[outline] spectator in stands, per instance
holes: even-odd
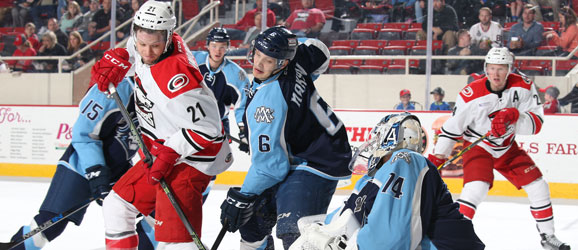
[[[510,5],[511,17],[511,22],[517,22],[522,12],[522,9],[524,5],[525,4],[523,0],[511,0],[509,4]]]
[[[124,19],[126,20],[132,17],[133,17],[140,7],[144,2],[143,0],[131,0],[130,6],[130,10],[125,10],[124,15]],[[116,34],[119,39],[119,40],[123,40],[130,32],[131,25],[126,25],[123,29],[119,30]]]
[[[45,20],[49,18],[57,18],[57,0],[34,0],[31,7],[30,11],[30,15],[32,16],[34,24],[42,30],[45,24]],[[40,33],[37,35],[42,36],[43,33]]]
[[[432,30],[434,34],[433,35],[433,40],[443,40],[444,46],[444,52],[447,52],[448,49],[456,45],[456,33],[458,30],[458,23],[456,11],[450,6],[445,4],[445,0],[434,0],[433,3],[434,14],[433,19],[433,26]],[[426,36],[427,24],[427,19],[423,22],[422,28],[423,30],[417,33],[418,40],[425,40]]]
[[[492,21],[492,10],[487,7],[482,7],[479,11],[479,15],[478,17],[480,22],[475,24],[470,28],[469,33],[472,39],[472,44],[478,48],[483,54],[487,54],[487,53],[491,47],[502,47],[502,27],[498,22]]]
[[[398,110],[415,110],[415,106],[411,103],[411,93],[408,89],[404,89],[400,91],[400,102],[395,109]]]
[[[471,38],[468,30],[464,29],[458,30],[458,41],[457,45],[449,49],[447,54],[450,55],[468,56],[473,55],[484,55],[480,51],[477,46],[473,46],[471,42]],[[479,60],[465,60],[453,59],[451,60],[447,60],[446,65],[446,74],[450,74],[467,75],[472,73],[481,71],[483,62]]]
[[[14,1],[14,6],[11,10],[12,19],[13,23],[13,27],[23,27],[29,15],[31,6],[34,1],[35,0],[16,0],[18,1]]]
[[[91,41],[95,40],[111,29],[110,21],[111,19],[111,0],[102,0],[102,8],[95,13],[93,17],[92,22],[96,23],[95,30],[93,31],[89,28],[89,36]],[[124,19],[122,11],[118,7],[115,14],[116,16],[116,25],[119,25]]]
[[[67,65],[66,70],[75,70],[82,66],[88,62],[93,58],[93,54],[91,49],[88,49],[83,52],[75,57],[68,60],[66,60]],[[68,55],[72,55],[78,51],[86,47],[87,43],[83,41],[81,34],[77,31],[72,31],[69,35],[69,42],[67,48]],[[65,69],[64,65],[62,69]]]
[[[391,4],[393,7],[391,22],[406,22],[411,23],[415,17],[413,11],[414,13],[415,9],[416,0],[391,0]]]
[[[67,7],[68,11],[63,14],[60,20],[60,30],[66,34],[69,34],[73,29],[74,24],[80,19],[82,18],[82,14],[81,12],[80,5],[75,1],[70,1]]]
[[[242,43],[238,45],[239,46],[235,49],[230,50],[227,54],[233,56],[243,56],[247,55],[249,47],[250,47],[251,43],[257,36],[261,31],[260,25],[262,20],[262,16],[261,12],[256,12],[254,18],[254,26],[248,29]]]
[[[262,1],[257,0],[256,3],[256,8],[253,9],[246,12],[244,16],[232,27],[226,29],[232,41],[233,40],[242,40],[248,30],[255,25],[254,21],[256,13],[262,11]],[[276,25],[276,18],[275,14],[272,10],[268,8],[267,11],[267,26],[272,27]],[[259,22],[258,26],[262,26]]]
[[[418,23],[423,23],[424,21],[424,17],[425,17],[423,12],[425,9],[425,2],[424,0],[420,0],[415,2],[415,7],[414,5],[415,10],[415,14],[416,20],[414,20]]]
[[[544,113],[547,114],[560,113],[558,101],[557,99],[560,93],[559,89],[556,87],[552,85],[551,85],[545,88],[540,88],[539,91],[545,93],[544,96],[545,101],[543,105],[544,109]]]
[[[83,15],[80,21],[75,24],[75,28],[82,34],[84,40],[89,40],[89,25],[91,24],[93,17],[95,14],[100,8],[100,4],[98,0],[90,0],[89,11],[83,14]],[[96,25],[97,24],[93,23],[92,29],[94,33],[95,31]]]
[[[390,0],[360,0],[360,4],[363,10],[366,22],[375,23],[389,23],[389,17],[391,10]]]
[[[434,102],[430,104],[430,111],[444,111],[451,110],[449,104],[443,101],[443,99],[445,95],[445,91],[440,87],[437,87],[432,91],[429,93],[433,95]]]
[[[42,37],[42,44],[38,52],[38,56],[62,56],[67,55],[66,48],[57,42],[57,38],[53,31],[47,31]],[[58,72],[58,60],[45,60],[40,63],[42,67],[37,67],[37,69],[43,72]]]
[[[534,55],[536,49],[541,43],[543,39],[544,28],[542,24],[534,20],[535,12],[536,7],[530,4],[526,4],[523,11],[522,18],[522,22],[518,23],[511,27],[510,34],[509,48],[515,55],[520,56],[525,56]]]
[[[40,36],[44,37],[44,34],[50,31],[51,31],[56,35],[58,43],[65,47],[68,45],[68,37],[59,27],[58,22],[56,18],[48,18],[46,27],[42,27],[40,31],[38,32]]]
[[[30,43],[35,50],[38,50],[40,46],[40,42],[37,34],[36,33],[36,27],[34,23],[30,22],[28,23],[26,23],[24,31],[25,37],[26,35],[26,40]]]
[[[558,98],[559,106],[564,106],[570,104],[571,104],[571,113],[578,113],[578,82],[567,95],[559,99]]]
[[[285,26],[295,34],[299,37],[310,37],[314,38],[319,36],[320,32],[324,25],[326,21],[324,13],[319,9],[313,8],[314,0],[301,0],[302,5],[303,9],[294,10],[285,22]]]
[[[33,49],[30,43],[26,40],[26,36],[24,34],[20,34],[15,38],[14,45],[18,48],[14,52],[12,56],[36,56],[37,52]],[[13,71],[17,71],[28,72],[32,71],[34,68],[32,64],[32,60],[9,60],[11,61],[6,61],[7,63]]]
[[[560,35],[554,31],[545,32],[546,39],[552,39],[557,46],[563,51],[559,56],[566,56],[574,50],[578,45],[578,27],[576,14],[573,10],[568,7],[560,8],[559,18],[561,25],[560,29],[562,34]],[[573,59],[578,59],[578,51],[573,55]]]
[[[536,20],[540,22],[545,21],[559,21],[558,18],[558,14],[560,10],[560,1],[558,0],[529,0],[529,3],[536,7]],[[554,16],[548,17],[544,17],[541,10],[543,6],[549,8],[553,11],[550,13]]]

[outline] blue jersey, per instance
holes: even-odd
[[[459,205],[453,202],[451,195],[439,174],[435,166],[420,154],[406,149],[402,149],[393,153],[391,158],[377,171],[375,177],[367,183],[358,194],[352,194],[346,204],[345,209],[350,208],[362,226],[357,237],[357,244],[359,249],[382,249],[386,246],[393,249],[483,249],[484,245],[474,232],[473,224],[459,212]]]
[[[404,107],[403,103],[400,102],[396,107],[395,109],[398,110],[415,110],[415,108],[414,104],[410,102],[409,104],[408,102],[407,108],[404,109]]]
[[[245,88],[249,83],[248,77],[245,71],[239,66],[237,64],[226,58],[216,70],[212,71],[209,62],[209,53],[202,51],[192,51],[198,64],[201,73],[207,86],[212,90],[217,100],[221,117],[224,118],[228,115],[229,107],[234,104],[235,108],[235,118],[238,124],[241,124],[245,106],[245,96],[243,92]]]
[[[308,171],[328,179],[347,179],[352,174],[347,167],[352,154],[343,122],[336,115],[325,101],[321,98],[317,92],[312,79],[324,71],[329,63],[329,53],[327,47],[318,40],[311,39],[298,46],[295,57],[284,70],[262,82],[256,79],[250,84],[247,90],[247,104],[244,119],[247,137],[249,140],[251,156],[251,165],[241,190],[245,194],[260,194],[266,189],[282,181],[290,170],[301,170]]]
[[[70,145],[58,163],[65,166],[83,176],[85,175],[87,168],[97,165],[108,166],[116,179],[130,167],[130,160],[138,150],[138,144],[131,138],[129,126],[124,119],[114,99],[99,91],[95,84],[88,91],[79,104],[79,115],[73,127],[72,133],[72,140]],[[134,112],[134,106],[132,82],[126,77],[117,87],[117,91],[120,97],[136,125],[139,125]]]
[[[445,102],[441,101],[443,102],[437,103],[438,102],[433,102],[430,106],[430,111],[440,111],[451,110],[449,104]]]

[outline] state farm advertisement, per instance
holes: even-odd
[[[0,163],[43,164],[53,164],[55,165],[68,145],[70,144],[72,127],[76,119],[78,112],[77,107],[58,107],[36,106],[0,106]]]

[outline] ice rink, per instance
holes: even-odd
[[[534,249],[541,249],[540,241],[526,198],[495,197],[489,197],[479,206],[474,222],[476,232],[486,245],[487,249],[506,249],[511,250]],[[0,234],[0,241],[4,242],[8,240],[19,227],[30,222],[40,205],[48,188],[50,179],[40,179],[0,177],[0,197],[2,201],[0,208],[1,221]],[[60,237],[47,245],[44,249],[65,250],[81,250],[104,249],[104,231],[100,207],[95,202],[89,208],[82,225],[78,227],[71,224]],[[556,233],[559,239],[570,244],[574,249],[578,249],[578,200],[558,200],[553,200],[554,218],[556,226]],[[221,227],[219,220],[220,211],[219,207],[226,195],[226,186],[215,186],[204,206],[204,219],[202,237],[202,242],[211,247]],[[227,233],[218,249],[239,249],[239,241],[240,237],[238,233]],[[341,195],[334,195],[330,209],[335,208],[347,196],[340,190]],[[276,249],[282,249],[280,241],[276,243]]]

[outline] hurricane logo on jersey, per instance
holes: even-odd
[[[411,159],[410,154],[409,152],[400,152],[396,154],[392,160],[392,164],[393,163],[399,159],[405,160],[409,165],[411,163]]]
[[[208,72],[206,72],[203,77],[205,81],[206,84],[212,86],[214,83],[215,77]]]
[[[172,92],[172,93],[176,92],[184,87],[189,83],[189,79],[186,74],[182,73],[181,73],[174,76],[169,80],[168,85],[168,90]]]
[[[462,90],[461,93],[466,97],[471,97],[473,95],[473,91],[471,87],[469,86],[468,86]]]
[[[274,110],[270,108],[263,106],[259,107],[258,107],[254,115],[254,117],[257,123],[263,122],[270,123],[274,120],[274,115],[273,117]]]

